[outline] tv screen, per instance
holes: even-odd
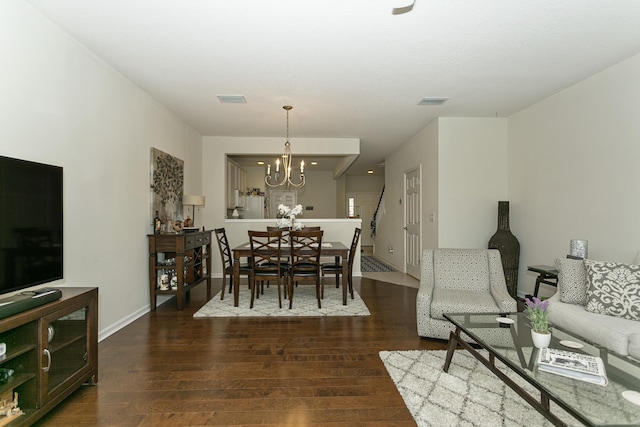
[[[62,167],[43,164],[0,156],[0,294],[6,293],[63,278],[63,171]]]

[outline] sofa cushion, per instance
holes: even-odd
[[[442,288],[466,290],[479,290],[488,291],[490,282],[489,263],[486,249],[471,249],[467,250],[449,249],[440,249],[433,252],[433,275],[436,288]]]
[[[587,292],[587,302],[586,309],[591,312],[633,320],[640,321],[640,266],[636,265],[585,260],[587,275],[589,286]]]
[[[640,360],[640,333],[635,333],[630,336],[628,349],[629,355],[635,358]]]
[[[555,266],[558,271],[558,287],[560,295],[560,300],[565,303],[573,304],[586,305],[587,299],[587,291],[588,285],[586,268],[583,260],[567,259],[556,259]]]
[[[579,305],[562,303],[558,294],[550,298],[549,315],[552,327],[557,326],[585,339],[622,355],[631,355],[631,340],[640,338],[640,323],[617,317],[602,315],[586,311],[585,307]],[[636,354],[640,349],[636,347]],[[636,343],[640,345],[640,340]]]
[[[452,289],[434,288],[431,305],[431,318],[446,320],[443,315],[445,313],[497,313],[501,311],[490,293],[483,291],[462,290]]]

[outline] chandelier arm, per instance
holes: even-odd
[[[292,186],[297,187],[301,187],[305,185],[306,181],[304,173],[304,161],[301,162],[300,173],[300,180],[298,183],[294,183],[291,179],[291,173],[293,161],[291,151],[289,139],[289,111],[294,107],[288,106],[282,106],[287,112],[286,125],[287,123],[286,132],[286,139],[284,151],[282,155],[282,161],[283,173],[282,180],[280,180],[279,167],[280,169],[280,160],[276,161],[275,175],[271,175],[271,165],[268,165],[267,172],[265,176],[265,184],[270,187],[277,187],[286,185],[288,187]]]

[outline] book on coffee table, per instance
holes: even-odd
[[[538,360],[538,369],[541,371],[552,373],[572,378],[603,386],[608,382],[603,361],[600,357],[551,348],[544,348],[539,351]]]

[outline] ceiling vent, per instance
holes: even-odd
[[[433,97],[425,97],[417,104],[419,105],[434,106],[438,106],[443,104],[450,99],[447,97],[441,97],[437,98]]]
[[[246,99],[245,99],[244,95],[225,95],[219,94],[215,96],[219,99],[220,103],[232,103],[236,104],[241,103],[246,103]]]

